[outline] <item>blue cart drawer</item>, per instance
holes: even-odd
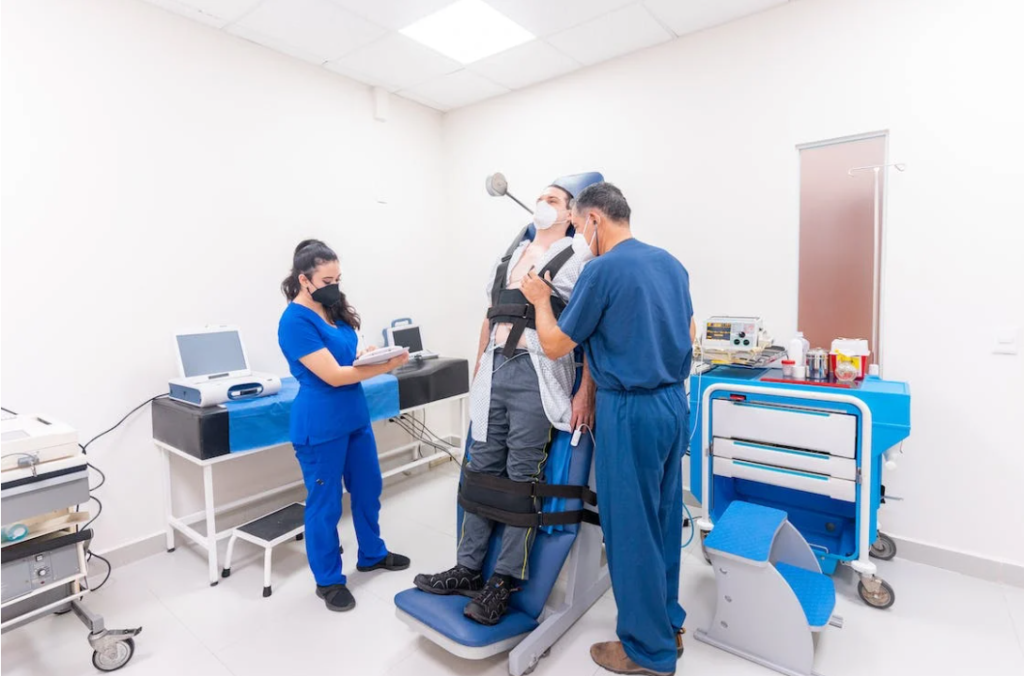
[[[752,481],[827,496],[837,500],[855,502],[856,498],[856,482],[802,471],[776,467],[747,461],[716,457],[713,464],[715,475]]]
[[[857,419],[853,415],[810,408],[790,407],[716,399],[712,408],[714,436],[810,450],[851,458],[856,458],[857,442]]]
[[[714,456],[763,464],[855,481],[857,469],[855,459],[818,452],[793,449],[729,439],[714,438],[713,450]]]

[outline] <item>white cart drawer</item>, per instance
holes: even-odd
[[[857,421],[854,415],[803,408],[777,406],[719,399],[713,401],[712,436],[822,452],[849,458],[856,457],[857,441],[856,437]]]
[[[713,450],[715,457],[742,460],[788,469],[794,469],[854,481],[856,477],[856,460],[817,452],[797,450],[729,439],[715,438]]]
[[[758,482],[826,496],[842,501],[856,502],[856,482],[790,469],[784,469],[746,461],[715,457],[713,463],[715,475]]]

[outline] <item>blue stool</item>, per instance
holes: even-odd
[[[787,519],[787,514],[781,510],[734,500],[715,524],[704,545],[715,571],[718,603],[711,627],[696,632],[697,639],[789,676],[812,676],[816,635],[828,625],[841,626],[841,619],[832,615],[835,605],[835,589],[831,578],[822,573],[815,554],[799,532]]]

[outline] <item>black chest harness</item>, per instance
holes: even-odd
[[[597,506],[597,496],[588,486],[547,484],[541,481],[516,482],[506,477],[479,473],[464,465],[460,484],[458,501],[464,510],[497,522],[521,528],[567,525],[584,522],[600,526],[599,515],[595,511],[584,509],[550,512],[541,511],[543,498],[577,499],[590,506]],[[492,286],[492,305],[487,314],[492,331],[498,323],[510,323],[512,328],[502,352],[507,358],[511,358],[526,328],[536,329],[535,309],[519,289],[509,290],[506,284],[509,264],[525,233],[525,228],[509,248],[498,266]],[[542,280],[547,272],[553,279],[574,253],[570,245],[554,256],[538,273]],[[556,319],[560,316],[567,303],[555,293],[551,302]]]
[[[491,293],[491,306],[486,314],[492,331],[497,324],[506,323],[511,324],[511,330],[502,352],[507,359],[512,357],[526,328],[536,329],[535,308],[519,289],[508,289],[506,282],[510,262],[515,250],[521,245],[518,239],[509,249],[497,267]],[[548,272],[553,279],[573,254],[573,249],[570,245],[557,254],[537,273],[542,280]],[[555,318],[559,318],[567,303],[555,293],[552,297],[551,302]]]

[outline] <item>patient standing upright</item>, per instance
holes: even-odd
[[[567,303],[590,251],[575,245],[569,235],[571,195],[567,189],[552,184],[539,196],[534,217],[536,235],[533,241],[524,241],[495,265],[486,290],[490,306],[481,329],[478,360],[471,391],[472,446],[465,472],[504,477],[522,483],[542,481],[552,429],[567,431],[592,423],[594,388],[586,367],[580,388],[574,397],[575,363],[572,353],[554,361],[545,356],[532,324],[533,309],[520,290],[520,282],[531,269],[550,274],[554,302]],[[466,617],[486,625],[496,624],[503,617],[518,583],[529,578],[529,553],[536,535],[536,529],[506,526],[493,576],[484,583],[483,566],[495,522],[466,508],[459,536],[457,566],[435,575],[418,574],[414,582],[419,589],[436,594],[458,594],[475,597],[465,608]]]

